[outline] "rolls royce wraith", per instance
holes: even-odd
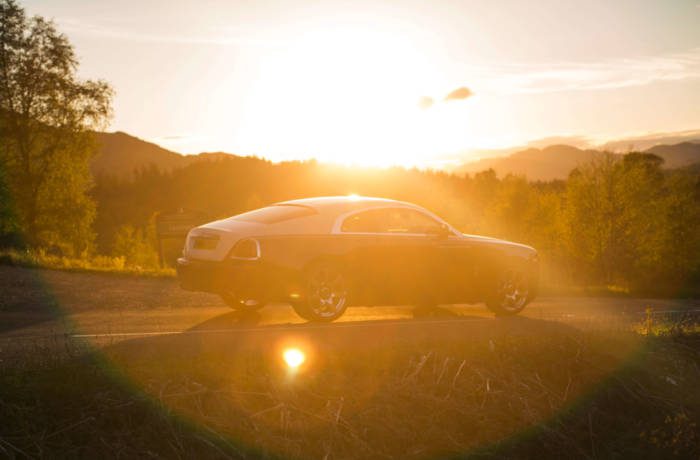
[[[537,293],[539,274],[537,251],[528,246],[481,236],[463,234],[430,211],[411,203],[379,198],[349,196],[311,198],[282,202],[194,228],[188,234],[182,256],[176,264],[181,288],[218,294],[232,307],[239,310],[254,310],[270,302],[290,303],[301,317],[310,321],[331,321],[341,316],[349,305],[428,305],[484,302],[497,316],[518,314]]]

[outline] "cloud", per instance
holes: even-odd
[[[587,62],[558,62],[534,64],[509,64],[478,67],[467,67],[465,71],[480,89],[501,93],[545,93],[567,91],[601,90],[640,86],[662,81],[676,81],[700,78],[700,48],[694,48],[683,52],[660,55]]]
[[[610,140],[605,143],[600,145],[599,148],[614,151],[628,151],[633,149],[642,150],[658,145],[665,144],[675,144],[683,142],[696,142],[700,141],[700,129],[682,131],[668,132],[650,133],[622,138],[623,139]]]
[[[256,38],[253,32],[243,30],[239,28],[222,28],[218,27],[212,28],[210,34],[192,34],[184,33],[174,34],[155,32],[144,33],[139,31],[135,31],[123,26],[110,24],[88,22],[72,18],[61,18],[56,20],[61,30],[71,35],[105,38],[120,40],[139,42],[173,44],[216,45],[222,46],[237,45],[244,45],[266,47],[278,47],[284,44],[278,41]]]
[[[448,102],[458,100],[463,100],[473,96],[473,92],[469,88],[465,87],[460,87],[447,94],[443,99],[444,102]],[[430,108],[435,104],[435,100],[431,97],[427,96],[423,96],[418,100],[418,105],[421,109],[426,110]]]
[[[551,136],[533,140],[526,143],[527,147],[542,148],[553,145],[569,145],[583,149],[592,147],[591,141],[588,137],[577,135],[560,135],[558,136]]]
[[[418,106],[422,109],[426,110],[433,106],[434,102],[433,98],[426,96],[420,98],[418,102]]]
[[[461,87],[452,91],[445,96],[444,101],[463,100],[468,98],[472,96],[473,92],[469,88],[465,87]]]

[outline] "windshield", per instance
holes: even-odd
[[[265,224],[273,224],[285,221],[308,216],[317,213],[314,209],[306,206],[296,205],[284,205],[283,204],[270,206],[247,212],[233,217],[236,220]]]

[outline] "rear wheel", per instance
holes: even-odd
[[[322,263],[312,267],[307,272],[305,278],[305,291],[303,300],[292,305],[297,314],[306,320],[318,322],[330,322],[342,316],[348,306],[348,280],[344,273],[337,265],[329,263]]]
[[[222,299],[228,306],[237,311],[247,313],[254,312],[262,308],[265,304],[262,300],[258,299],[243,298],[239,297],[229,294],[221,294],[220,296]]]
[[[516,270],[506,270],[500,277],[496,284],[494,292],[486,302],[488,308],[497,315],[504,316],[509,316],[517,314],[524,309],[531,298],[531,284],[526,274]]]

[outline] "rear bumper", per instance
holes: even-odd
[[[230,270],[221,262],[213,262],[193,260],[185,258],[178,258],[176,267],[178,280],[181,288],[186,290],[195,291],[213,292],[216,293],[221,292],[226,283],[227,275]]]
[[[185,290],[206,292],[231,295],[242,298],[269,299],[277,295],[280,288],[288,283],[279,283],[285,278],[260,261],[230,260],[218,262],[183,258],[178,259],[176,267],[180,287]]]

